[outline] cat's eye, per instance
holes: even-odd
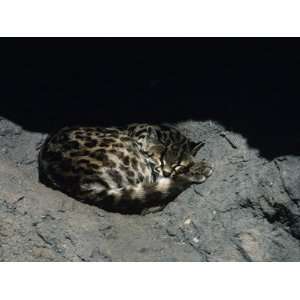
[[[155,167],[154,170],[155,172],[160,173],[160,168],[159,167]]]
[[[190,165],[190,162],[184,161],[182,161],[181,164],[181,166],[186,167]]]
[[[187,167],[185,166],[179,165],[175,167],[175,172],[178,173],[182,173],[186,171],[187,169]]]

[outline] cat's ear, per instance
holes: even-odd
[[[191,142],[190,145],[190,149],[192,156],[196,156],[196,155],[201,148],[205,145],[205,143],[200,141],[201,142]]]
[[[149,126],[147,129],[147,138],[151,141],[156,142],[154,141],[158,141],[158,136],[157,131],[152,127],[154,126]]]

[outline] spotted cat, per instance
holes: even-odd
[[[39,167],[40,181],[54,189],[58,189],[71,196],[83,202],[89,203],[110,211],[125,213],[139,213],[144,214],[162,209],[165,205],[193,183],[202,183],[212,174],[213,166],[205,161],[195,162],[194,157],[204,143],[194,143],[174,128],[147,124],[133,124],[123,129],[118,128],[86,127],[67,127],[60,130],[48,138],[41,149],[39,156]]]

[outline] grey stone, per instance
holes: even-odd
[[[278,164],[283,182],[287,192],[288,193],[290,198],[294,201],[300,201],[300,156],[298,157],[293,156],[290,156],[286,157],[282,157],[277,160],[277,164]]]
[[[204,184],[192,186],[180,195],[162,211],[144,216],[110,213],[93,206],[83,204],[57,191],[51,190],[38,182],[37,160],[38,150],[45,137],[44,134],[29,132],[4,119],[0,120],[0,136],[1,146],[0,157],[0,261],[7,261],[300,261],[300,215],[298,204],[300,197],[300,157],[281,157],[273,161],[269,161],[259,155],[259,151],[248,146],[246,137],[227,130],[215,122],[210,121],[202,122],[190,121],[177,124],[179,129],[196,141],[205,141],[205,146],[198,155],[198,159],[207,159],[215,164],[215,172]]]

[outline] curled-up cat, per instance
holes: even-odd
[[[95,127],[67,127],[60,130],[48,138],[41,149],[39,159],[40,180],[47,185],[63,192],[83,202],[95,205],[109,211],[144,214],[162,209],[164,206],[192,184],[198,184],[203,182],[213,173],[213,165],[205,161],[195,162],[194,158],[198,151],[204,144],[193,142],[172,127],[145,124],[133,124],[124,129]]]

